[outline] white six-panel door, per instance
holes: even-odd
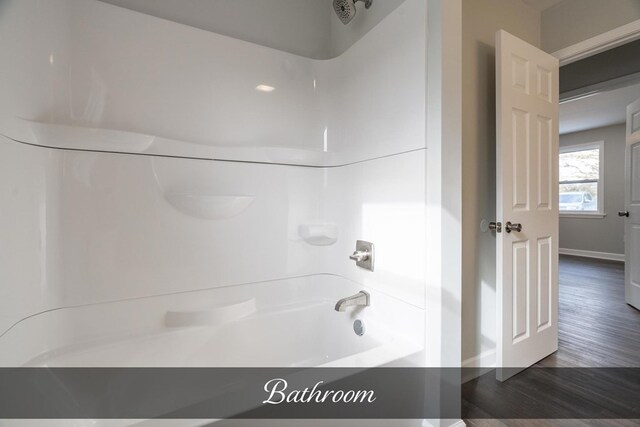
[[[636,308],[640,310],[640,99],[627,107],[627,130],[625,196],[626,221],[625,226],[625,292],[626,302]]]
[[[497,145],[497,218],[502,224],[502,231],[497,233],[497,367],[526,368],[557,350],[558,324],[558,238],[559,230],[558,195],[558,82],[559,67],[557,59],[504,31],[496,33]],[[515,370],[503,371],[497,369],[498,379],[505,380]],[[508,223],[513,225],[514,231],[508,232]],[[522,227],[521,232],[516,231],[519,223]]]

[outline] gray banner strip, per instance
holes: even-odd
[[[0,418],[11,419],[37,418],[46,419],[137,419],[164,418],[168,419],[255,418],[453,418],[460,415],[460,401],[459,370],[397,368],[354,369],[348,368],[88,368],[16,368],[12,369],[0,369]]]
[[[461,386],[460,379],[466,372],[460,369],[414,368],[379,368],[365,369],[343,368],[31,368],[0,368],[0,418],[9,419],[209,419],[232,418],[259,419],[350,419],[515,418],[595,418],[640,419],[640,368],[529,368],[503,383],[496,381],[494,369]]]

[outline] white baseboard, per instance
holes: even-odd
[[[443,426],[450,427],[466,427],[466,423],[462,420],[444,419],[439,420],[423,420],[422,425],[424,427],[445,427]]]
[[[602,252],[573,249],[561,248],[559,250],[559,254],[564,255],[569,255],[583,257],[600,259],[618,261],[625,262],[625,255],[621,254]]]
[[[491,349],[483,352],[480,354],[464,360],[462,362],[462,367],[465,368],[495,367],[495,349]]]
[[[461,379],[463,384],[485,373],[487,368],[495,368],[496,356],[495,349],[491,349],[483,352],[480,354],[467,359],[463,360],[461,365],[463,369],[462,378]],[[477,368],[475,369],[464,369],[465,368]],[[484,367],[485,369],[479,369]]]

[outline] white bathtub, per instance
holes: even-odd
[[[51,367],[342,367],[415,366],[423,349],[423,311],[370,288],[372,306],[339,312],[334,309],[335,301],[362,288],[356,283],[335,275],[322,274],[275,281],[52,310],[33,316],[18,323],[0,338],[0,366]],[[224,427],[280,426],[335,426],[337,420],[92,420],[0,420],[0,426],[32,427],[36,426],[107,427],[141,426],[192,427],[214,424]],[[340,420],[341,426],[425,426],[421,420]],[[364,335],[358,337],[352,326],[355,319],[361,319],[366,327]],[[175,313],[179,313],[180,326],[175,326]]]
[[[345,312],[335,312],[334,305],[338,299],[358,292],[361,288],[357,283],[332,275],[314,275],[283,280],[166,295],[53,310],[33,316],[18,323],[0,338],[0,366],[99,367],[293,367],[301,366],[370,367],[396,362],[401,363],[404,358],[421,350],[422,311],[369,288],[372,301],[371,307],[350,309]],[[353,330],[354,319],[361,319],[365,325],[365,334],[359,337]]]

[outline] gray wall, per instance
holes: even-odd
[[[463,0],[463,7],[463,146],[463,188],[462,229],[464,242],[463,246],[462,347],[462,360],[468,359],[495,348],[495,244],[495,237],[490,233],[481,233],[478,227],[482,218],[494,221],[496,204],[495,157],[496,122],[495,89],[495,32],[503,29],[536,46],[540,45],[540,13],[518,0]]]
[[[565,0],[542,12],[542,48],[548,52],[553,52],[610,30],[633,21],[640,19],[640,0]]]
[[[312,0],[180,0],[101,0],[106,2],[158,17],[247,41],[305,56],[313,57],[326,55],[330,34],[328,30],[328,23],[330,10],[323,1]]]
[[[374,0],[371,9],[365,10],[364,3],[358,2],[356,6],[357,10],[356,17],[346,26],[339,21],[334,14],[333,9],[333,0],[313,0],[326,3],[330,11],[330,41],[328,57],[334,57],[338,56],[344,52],[379,22],[405,1],[403,0]]]
[[[105,2],[147,14],[220,34],[304,56],[319,59],[331,58],[341,54],[363,36],[387,15],[401,4],[405,0],[376,0],[370,9],[366,10],[363,3],[358,2],[356,18],[348,25],[344,26],[335,15],[332,6],[332,0],[100,0]]]
[[[617,216],[617,211],[624,209],[625,124],[621,124],[568,134],[560,136],[560,146],[567,146],[596,141],[604,141],[604,208],[605,218],[560,218],[560,248],[602,252],[618,254],[624,254],[624,220]]]

